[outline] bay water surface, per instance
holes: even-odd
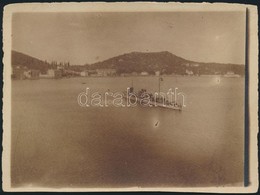
[[[122,77],[98,78],[90,77],[53,80],[49,79],[12,81],[11,152],[11,182],[13,187],[149,187],[216,186],[242,184],[243,180],[244,132],[244,78],[227,78],[210,76],[208,77],[164,77],[161,83],[161,92],[167,92],[169,88],[178,88],[178,92],[184,93],[186,106],[182,111],[178,111],[162,108],[135,106],[137,107],[80,107],[77,101],[78,95],[88,87],[91,92],[103,93],[109,89],[110,92],[122,92],[133,83],[135,90],[144,88],[151,92],[158,91],[158,77]]]

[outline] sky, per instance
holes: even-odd
[[[54,60],[60,62],[70,62],[70,64],[78,65],[89,64],[108,59],[123,54],[133,52],[154,52],[167,51],[191,61],[202,62],[230,63],[241,64],[245,64],[245,12],[228,12],[114,12],[62,13],[14,13],[12,19],[12,49],[40,59],[50,62]]]

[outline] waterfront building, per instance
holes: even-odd
[[[116,69],[99,69],[95,70],[97,71],[97,76],[115,76],[116,74]]]
[[[26,70],[28,71],[24,71],[25,78],[28,79],[39,79],[40,73],[40,71],[38,70]]]
[[[51,79],[55,78],[55,79],[63,77],[62,76],[62,71],[60,70],[52,69],[48,69],[47,74],[40,74],[40,76],[38,77],[42,78]]]
[[[144,71],[139,74],[142,76],[148,76],[149,75],[148,72],[147,72]]]
[[[15,67],[12,69],[12,78],[15,79],[21,80],[26,79],[25,74],[24,74],[26,70],[25,68],[22,68],[19,66]]]
[[[189,70],[186,69],[185,73],[188,75],[193,75],[193,71]]]
[[[160,76],[160,71],[155,71],[155,75],[157,76]]]
[[[89,72],[87,70],[83,70],[85,71],[80,72],[80,76],[85,77],[89,76]]]

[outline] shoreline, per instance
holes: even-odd
[[[66,79],[83,78],[87,79],[88,78],[123,78],[157,78],[160,76],[152,75],[146,76],[140,75],[136,75],[138,76],[85,76],[87,77],[82,76],[70,77],[52,78],[43,78],[25,79],[12,79],[12,81],[13,81],[20,80],[18,81],[25,80],[55,80]],[[234,76],[216,75],[202,75],[198,76],[182,75],[163,75],[159,77],[165,78],[168,77],[172,78],[176,77],[187,78],[210,78],[214,77],[227,78],[233,78],[231,79],[238,78],[245,78],[245,76],[244,75]]]

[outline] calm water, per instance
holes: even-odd
[[[112,91],[124,91],[131,83],[131,78],[121,78],[81,78],[54,80],[12,81],[12,144],[11,175],[12,185],[18,187],[22,186],[73,187],[126,187],[139,186],[143,187],[208,186],[218,186],[239,183],[243,182],[244,104],[244,78],[221,78],[219,83],[217,77],[165,77],[161,85],[161,91],[166,91],[170,88],[178,87],[178,91],[184,93],[186,106],[182,112],[160,108],[144,108],[139,106],[132,108],[119,108],[110,106],[105,108],[95,107],[81,108],[77,102],[77,95],[88,87],[93,91],[103,92],[108,89]],[[151,91],[156,91],[158,87],[158,79],[153,77],[138,77],[133,79],[135,89],[145,88]]]

